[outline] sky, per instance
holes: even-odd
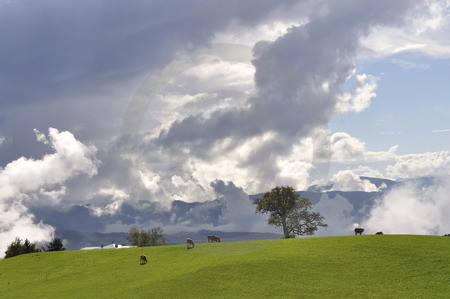
[[[43,241],[54,235],[54,228],[35,219],[31,209],[48,207],[63,211],[75,205],[88,205],[91,213],[99,217],[118,213],[125,203],[139,208],[145,201],[162,210],[169,210],[173,201],[203,202],[221,198],[226,204],[221,228],[260,231],[264,226],[246,199],[247,195],[265,192],[276,186],[289,185],[304,191],[308,186],[332,184],[332,190],[355,191],[377,191],[377,187],[359,176],[367,176],[397,180],[432,175],[441,178],[425,192],[416,186],[391,191],[368,213],[367,224],[378,223],[390,228],[404,206],[413,216],[402,225],[404,233],[425,233],[438,231],[446,224],[439,221],[450,206],[444,195],[449,183],[450,147],[450,0],[361,1],[357,0],[229,0],[152,0],[148,1],[0,0],[0,229],[1,249],[17,235]],[[428,213],[435,222],[413,225],[417,210]],[[131,223],[113,223],[107,230],[126,230]],[[346,205],[345,201],[318,205],[334,210]],[[142,227],[156,224],[142,221]]]

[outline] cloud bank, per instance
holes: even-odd
[[[426,186],[421,186],[413,182],[403,184],[399,187],[392,190],[378,201],[376,205],[371,211],[369,217],[364,222],[364,226],[369,228],[368,233],[373,233],[376,231],[381,231],[392,234],[411,234],[438,235],[447,234],[450,221],[447,216],[450,206],[447,195],[449,190],[449,178],[448,174],[437,179],[433,184]]]
[[[53,228],[43,223],[35,223],[33,215],[29,213],[27,206],[32,202],[43,200],[51,196],[56,202],[64,196],[64,189],[60,188],[65,182],[78,175],[94,176],[97,172],[97,162],[95,158],[96,148],[86,146],[74,138],[70,132],[61,132],[53,128],[49,128],[48,137],[37,131],[37,139],[50,145],[54,153],[46,155],[40,160],[21,158],[8,164],[0,170],[0,208],[2,215],[0,222],[0,251],[2,255],[9,243],[16,237],[27,238],[32,242],[49,240],[53,234]]]

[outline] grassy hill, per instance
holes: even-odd
[[[0,261],[0,298],[110,298],[235,297],[248,298],[281,296],[286,297],[322,298],[327,297],[356,298],[370,297],[391,298],[408,297],[437,298],[448,298],[450,291],[450,238],[433,236],[389,235],[326,237],[201,244],[190,250],[181,245],[156,247],[83,251],[52,252],[28,254]],[[142,253],[147,255],[149,264],[139,266],[139,257]]]

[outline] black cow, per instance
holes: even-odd
[[[363,231],[364,233],[364,228],[356,228],[354,229],[355,235],[362,235]]]
[[[141,254],[140,257],[140,265],[146,264],[147,263],[147,259],[145,255]]]

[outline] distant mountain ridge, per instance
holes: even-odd
[[[202,227],[208,226],[217,227],[221,225],[222,217],[227,211],[227,202],[220,198],[211,201],[201,202],[186,202],[177,200],[172,202],[170,209],[162,211],[155,202],[148,201],[139,208],[125,202],[116,215],[107,214],[100,217],[92,214],[89,204],[72,206],[68,211],[61,211],[51,207],[35,207],[30,210],[35,216],[36,221],[51,225],[57,229],[60,237],[68,240],[70,249],[79,249],[76,247],[96,246],[100,243],[109,244],[113,242],[126,245],[126,233],[101,233],[109,224],[122,223],[124,227],[147,222],[158,223],[161,227],[179,225],[181,230],[187,230],[192,237],[203,240],[203,231],[197,231]],[[387,179],[367,177],[361,177],[362,180],[367,180],[378,188],[378,192],[348,191],[325,191],[331,189],[330,186],[312,186],[303,191],[298,191],[301,195],[310,199],[312,203],[319,206],[323,203],[343,203],[352,205],[345,212],[345,216],[351,218],[353,222],[358,223],[367,216],[367,212],[376,204],[377,200],[396,187],[411,182],[420,186],[426,186],[435,182],[433,177],[416,178],[407,180],[395,181]],[[171,234],[167,236],[168,245],[183,242],[188,234],[182,232],[178,234]],[[245,239],[245,233],[231,233],[229,240],[238,240]],[[247,196],[251,202],[264,194],[261,193]],[[257,234],[246,236],[250,239],[256,238]],[[227,233],[219,232],[223,236],[227,236]],[[267,238],[272,238],[273,236],[267,234]]]

